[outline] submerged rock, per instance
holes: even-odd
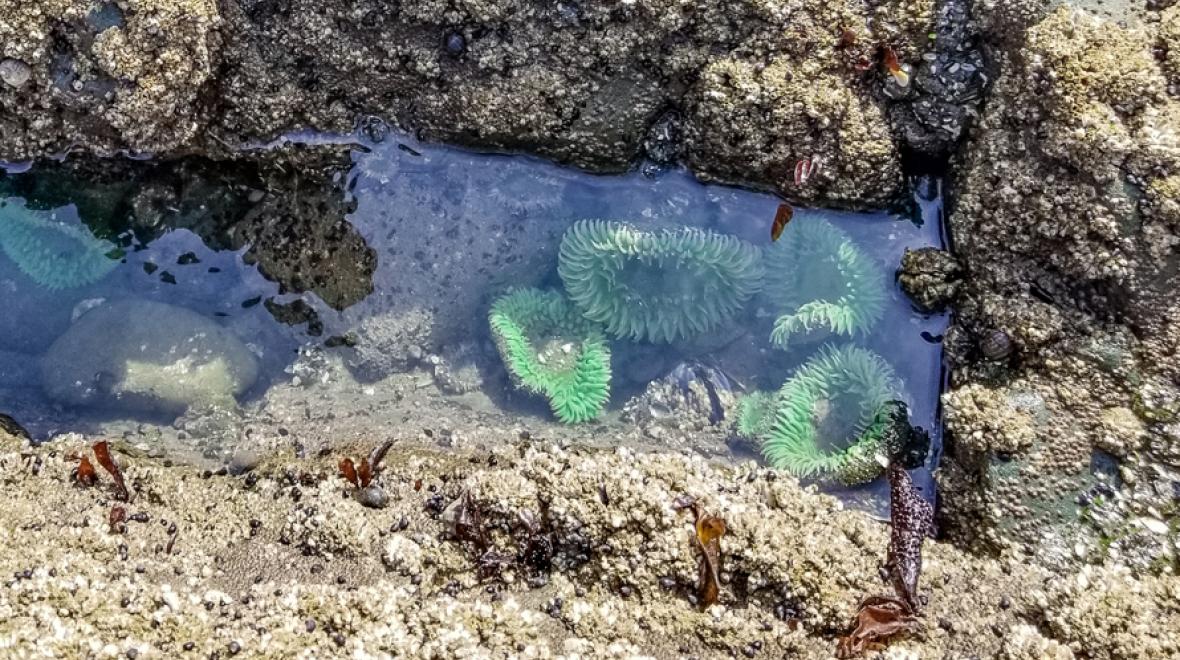
[[[51,346],[42,363],[42,384],[49,397],[70,405],[108,407],[137,412],[178,414],[195,405],[234,405],[234,398],[252,385],[258,376],[258,362],[246,345],[218,324],[186,308],[135,299],[105,304],[88,312]]]

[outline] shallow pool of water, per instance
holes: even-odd
[[[70,431],[114,435],[216,458],[264,436],[272,447],[289,443],[299,451],[345,438],[422,433],[429,442],[482,442],[499,429],[562,442],[615,443],[700,452],[723,459],[758,457],[761,441],[734,430],[742,399],[754,391],[772,392],[826,355],[846,358],[807,404],[806,421],[833,450],[864,429],[864,372],[884,368],[876,395],[905,400],[914,423],[934,432],[927,468],[938,461],[941,335],[947,318],[916,312],[893,281],[904,249],[941,244],[938,181],[919,181],[912,214],[797,211],[776,243],[770,231],[781,201],[772,195],[700,183],[678,170],[597,177],[526,157],[485,154],[422,144],[393,134],[383,139],[332,140],[318,146],[271,146],[282,158],[250,157],[223,163],[197,159],[167,162],[48,163],[9,168],[0,185],[0,412],[11,414],[39,440]],[[548,337],[535,320],[518,319],[543,370],[576,363],[589,332],[609,354],[609,395],[602,410],[578,398],[580,424],[561,425],[542,390],[504,368],[511,348],[489,328],[489,312],[510,290],[548,292],[578,323]],[[880,481],[857,494],[880,494]]]

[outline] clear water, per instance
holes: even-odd
[[[305,171],[203,161],[123,163],[117,168],[50,163],[10,167],[0,181],[0,225],[7,247],[0,251],[0,408],[41,440],[68,431],[108,434],[217,459],[240,444],[314,446],[342,438],[418,436],[429,442],[482,442],[481,429],[511,429],[562,442],[625,443],[704,452],[721,459],[757,457],[757,446],[732,432],[734,409],[695,432],[654,433],[639,428],[685,412],[642,396],[650,381],[681,382],[688,371],[723,375],[711,383],[738,398],[745,391],[776,388],[826,341],[805,338],[780,351],[768,339],[776,314],[771,296],[758,295],[718,329],[671,344],[613,340],[611,399],[604,415],[588,425],[566,426],[555,422],[543,398],[513,388],[490,338],[487,319],[490,303],[511,286],[563,289],[556,267],[561,236],[575,221],[588,218],[624,220],[639,228],[698,227],[767,248],[779,198],[746,190],[701,184],[682,171],[646,171],[617,176],[594,176],[526,157],[474,153],[393,136],[382,139],[320,140],[319,149],[347,153],[338,167],[331,157]],[[937,402],[942,382],[939,343],[946,316],[917,313],[893,280],[904,249],[942,243],[938,181],[919,181],[912,214],[823,212],[798,216],[792,224],[822,218],[846,233],[871,264],[885,295],[883,316],[855,343],[879,353],[896,371],[915,423],[935,432],[928,467],[936,464],[940,445]],[[222,370],[137,376],[139,386],[173,402],[166,405],[129,394],[118,382],[127,362],[151,353],[153,335],[183,349],[197,332],[219,351],[214,325],[241,342],[257,362],[246,376]],[[173,308],[134,304],[116,309],[126,323],[87,321],[100,309],[128,300],[158,302]],[[848,495],[872,499],[882,492],[878,483]],[[445,439],[419,429],[448,428]],[[650,407],[644,422],[628,412]],[[782,284],[764,277],[767,294]],[[173,311],[186,308],[205,322]],[[224,360],[243,362],[228,348]]]

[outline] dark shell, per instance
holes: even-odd
[[[990,360],[1001,360],[1011,355],[1014,349],[1014,345],[1008,333],[1001,330],[994,330],[987,333],[980,342],[980,349],[984,357]]]
[[[388,503],[388,496],[379,486],[370,486],[356,491],[356,499],[363,505],[367,507],[380,509],[385,507]]]
[[[466,39],[459,31],[449,31],[444,38],[444,47],[448,54],[454,57],[458,57],[464,54],[466,50]]]

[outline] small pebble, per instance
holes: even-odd
[[[369,486],[356,491],[356,500],[366,507],[380,509],[386,507],[389,499],[385,492],[379,486]]]
[[[247,473],[256,468],[260,461],[260,457],[257,453],[250,451],[243,450],[234,453],[230,461],[227,470],[229,474],[235,476]]]

